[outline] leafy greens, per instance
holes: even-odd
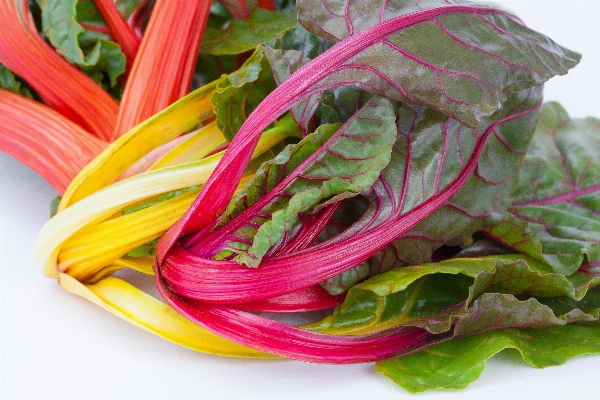
[[[190,207],[159,241],[153,240],[127,253],[128,258],[156,256],[154,266],[157,288],[168,304],[183,316],[221,336],[258,351],[301,360],[324,363],[377,362],[376,369],[410,392],[464,388],[481,374],[487,359],[505,348],[517,348],[525,361],[537,367],[557,365],[576,355],[600,352],[600,165],[596,152],[600,145],[600,119],[572,120],[558,103],[543,104],[543,83],[554,76],[565,74],[579,62],[581,56],[533,30],[507,11],[465,0],[388,1],[298,0],[296,15],[287,2],[274,2],[270,11],[255,7],[255,1],[230,0],[215,4],[201,45],[195,77],[198,85],[214,79],[211,102],[216,124],[229,143],[218,165]],[[55,50],[117,98],[130,67],[124,50],[113,40],[99,10],[100,2],[39,0],[42,30]],[[330,309],[328,317],[297,327],[269,317],[265,312],[286,313]],[[33,98],[34,94],[11,71],[0,64],[0,86]],[[260,138],[281,135],[283,142],[251,164],[250,160]],[[121,15],[130,16],[152,6],[136,0],[119,2]],[[122,211],[132,214],[182,193],[173,192]],[[254,174],[244,186],[239,184],[250,171]]]

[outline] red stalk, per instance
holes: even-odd
[[[211,0],[189,1],[158,0],[156,3],[132,68],[131,73],[124,90],[116,130],[116,136],[120,136],[144,120],[173,103],[188,92],[192,79],[200,42],[209,16]]]
[[[319,285],[313,285],[294,292],[282,295],[274,298],[245,303],[238,304],[239,308],[247,311],[260,312],[271,312],[276,313],[283,312],[287,313],[304,312],[322,310],[335,307],[342,303],[345,296],[341,295],[334,296],[330,294]]]
[[[61,195],[79,171],[104,149],[107,144],[101,141],[77,125],[55,111],[41,104],[11,92],[0,89],[0,149],[15,158],[24,163],[39,174],[53,186]]]
[[[30,13],[27,0],[2,0],[0,4],[0,63],[24,79],[33,87],[47,104],[101,139],[107,141],[111,141],[118,111],[118,104],[92,80],[57,54],[40,36]]]
[[[266,10],[273,11],[275,10],[275,1],[273,0],[258,0],[258,7],[259,7]]]
[[[107,24],[111,35],[120,46],[127,59],[127,73],[129,73],[140,45],[141,39],[127,23],[123,17],[119,12],[114,1],[112,0],[94,0],[94,2]]]

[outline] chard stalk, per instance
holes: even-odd
[[[96,6],[102,15],[108,26],[111,35],[120,46],[122,51],[125,54],[127,61],[126,69],[127,67],[126,75],[128,75],[130,71],[140,46],[141,38],[135,34],[135,33],[119,12],[114,1],[112,0],[93,0]]]
[[[104,141],[112,141],[119,105],[101,88],[95,82],[65,60],[50,47],[39,34],[29,9],[27,0],[7,0],[0,3],[0,62],[31,85],[48,105],[66,117],[89,131]]]
[[[158,0],[155,5],[124,91],[115,130],[116,136],[120,136],[151,116],[162,110],[188,93],[193,75],[200,43],[210,12],[211,1],[205,0],[186,2]]]
[[[44,105],[13,93],[0,89],[0,148],[8,154],[29,166],[51,184],[58,192],[62,194],[81,169],[106,147],[107,143],[97,138],[57,112]]]

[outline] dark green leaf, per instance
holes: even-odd
[[[425,105],[457,119],[467,126],[473,127],[500,108],[511,92],[539,85],[555,75],[563,75],[579,61],[580,55],[561,47],[546,37],[527,28],[518,18],[500,10],[461,0],[432,0],[425,2],[402,1],[398,2],[374,2],[301,0],[297,2],[299,22],[310,32],[335,42],[345,40],[346,44],[336,48],[335,55],[345,50],[354,53],[340,65],[328,65],[330,72],[319,85],[330,87],[334,82],[356,80],[364,87],[396,100]]]
[[[29,98],[33,98],[31,91],[27,84],[23,81],[22,81],[17,77],[7,68],[4,65],[0,64],[0,88],[22,95]]]
[[[259,49],[246,62],[243,67],[233,73],[221,78],[213,95],[212,100],[217,118],[217,123],[227,140],[231,140],[235,135],[248,116],[254,109],[276,86],[268,63]]]
[[[206,29],[200,51],[204,54],[217,55],[232,55],[244,53],[253,50],[261,44],[276,38],[288,30],[294,27],[297,23],[295,11],[277,12],[270,12],[256,7],[252,12],[250,18],[246,20],[239,20],[235,19],[223,29],[217,29],[209,27]]]

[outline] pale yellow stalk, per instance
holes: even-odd
[[[86,285],[67,274],[62,273],[57,276],[59,282],[64,289],[88,300],[132,324],[182,346],[205,353],[237,357],[268,358],[273,356],[253,350],[230,341],[212,333],[191,322],[175,312],[172,308],[133,286],[125,281],[112,277],[105,278],[97,283]]]

